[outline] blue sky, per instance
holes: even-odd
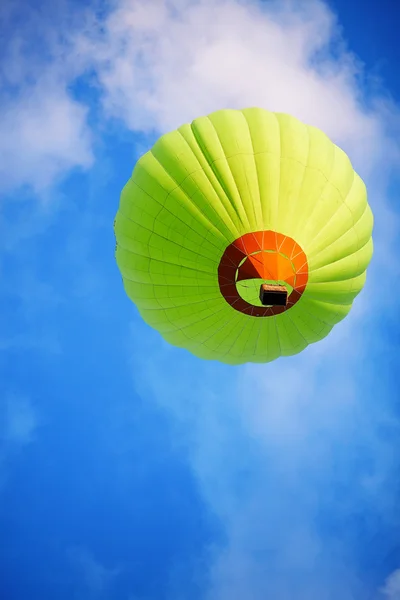
[[[235,0],[72,2],[7,2],[1,6],[0,133],[0,269],[0,596],[8,600],[311,600],[400,600],[400,475],[398,385],[400,334],[395,283],[400,274],[396,257],[399,238],[399,48],[395,26],[400,10],[389,0],[365,6],[365,2],[239,2]],[[113,223],[121,190],[139,156],[164,132],[214,109],[251,105],[289,113],[321,128],[348,152],[367,185],[375,220],[375,252],[366,287],[349,316],[325,340],[296,356],[265,365],[247,365],[235,368],[201,360],[168,345],[142,321],[124,292],[114,257]],[[391,290],[384,306],[374,292],[382,283]]]

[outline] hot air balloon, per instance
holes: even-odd
[[[304,124],[294,117],[257,108],[240,110],[219,110],[162,136],[149,151],[140,158],[122,192],[114,226],[116,241],[116,259],[127,295],[136,305],[143,319],[173,345],[184,347],[198,357],[235,365],[247,362],[268,362],[283,356],[293,355],[325,337],[349,312],[366,279],[366,270],[372,257],[373,216],[367,201],[366,187],[345,153],[317,128]]]

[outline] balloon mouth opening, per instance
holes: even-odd
[[[261,284],[260,289],[259,297],[262,305],[270,307],[281,306],[286,307],[288,302],[288,292],[286,286],[282,285]]]
[[[271,317],[281,314],[295,305],[301,297],[307,285],[308,279],[308,264],[306,255],[300,246],[290,237],[271,230],[246,233],[230,244],[222,255],[218,268],[218,280],[221,293],[224,298],[235,310],[253,317]]]

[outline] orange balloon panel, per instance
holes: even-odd
[[[272,316],[283,312],[291,308],[300,298],[306,287],[308,279],[308,269],[307,258],[301,247],[291,238],[274,231],[269,230],[246,234],[233,242],[225,251],[218,268],[219,287],[224,298],[234,309],[246,314],[263,317]],[[289,284],[293,289],[288,298],[288,302],[286,306],[261,307],[257,305],[253,305],[241,298],[236,286],[236,282],[250,279],[256,279],[278,281],[283,281]]]

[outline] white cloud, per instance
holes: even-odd
[[[2,109],[0,152],[2,157],[2,185],[13,186],[26,183],[41,191],[74,167],[88,168],[92,162],[91,135],[87,123],[87,106],[72,97],[69,88],[81,75],[90,75],[90,85],[97,83],[105,116],[117,118],[133,130],[164,132],[198,116],[223,107],[237,108],[258,105],[269,109],[293,114],[306,122],[320,127],[350,153],[356,165],[365,173],[385,155],[386,161],[397,156],[385,133],[394,116],[391,104],[382,96],[375,96],[367,109],[359,82],[362,72],[359,62],[345,48],[339,34],[335,18],[323,2],[317,0],[258,3],[254,0],[156,0],[149,2],[138,0],[119,0],[105,16],[97,17],[84,8],[73,14],[61,3],[57,19],[50,20],[30,9],[28,23],[44,34],[46,55],[37,55],[24,38],[25,30],[16,35],[9,47],[0,80],[5,92]],[[6,95],[10,87],[18,92],[12,96]],[[334,59],[329,51],[333,45],[337,55]]]
[[[398,158],[398,148],[389,133],[398,118],[397,109],[377,94],[366,96],[359,82],[362,72],[358,62],[343,46],[335,19],[323,2],[269,2],[262,5],[231,0],[132,0],[116,2],[109,14],[94,27],[72,28],[70,59],[62,58],[70,81],[83,72],[95,72],[105,116],[114,117],[133,130],[163,132],[218,108],[254,105],[289,113],[321,128],[349,153],[361,175],[366,177],[376,218],[376,258],[369,272],[368,285],[349,317],[324,341],[292,359],[282,359],[270,365],[232,369],[191,359],[185,352],[167,346],[145,326],[135,324],[135,384],[174,413],[188,448],[188,457],[199,480],[204,498],[225,527],[227,546],[214,552],[208,600],[333,599],[366,598],[364,585],[356,580],[351,552],[343,540],[324,542],[316,524],[322,507],[331,508],[334,515],[348,516],[362,504],[391,519],[389,483],[393,474],[394,459],[390,438],[382,436],[381,429],[397,432],[398,426],[384,397],[379,403],[369,396],[364,378],[374,367],[376,346],[390,355],[395,349],[379,340],[379,324],[370,310],[369,290],[387,279],[392,280],[399,267],[391,259],[398,223],[387,206],[386,189],[390,168]],[[58,101],[47,106],[46,113],[55,116],[62,101],[65,127],[54,116],[57,143],[46,133],[37,152],[31,141],[45,125],[45,99],[34,92],[32,101],[23,95],[21,116],[10,117],[24,149],[20,157],[13,155],[25,181],[41,188],[74,164],[89,165],[89,146],[84,109],[72,101],[65,90],[65,79],[51,79],[49,98]],[[88,588],[94,592],[103,588],[104,567],[93,566],[93,558],[86,555],[80,565],[86,565]],[[325,497],[332,489],[331,480],[347,492],[338,498]],[[369,468],[357,468],[358,460],[365,461]],[[386,310],[391,311],[396,299],[394,294]],[[36,174],[42,165],[47,176]]]
[[[73,168],[89,168],[93,161],[91,135],[87,123],[88,108],[74,98],[69,86],[74,82],[76,73],[72,68],[75,62],[72,49],[68,42],[70,30],[74,31],[75,24],[60,0],[49,10],[44,11],[19,2],[11,3],[0,13],[2,32],[2,61],[0,72],[0,192],[6,193],[25,185],[43,195]]]
[[[290,113],[307,123],[319,127],[348,153],[356,169],[367,182],[370,200],[375,216],[376,253],[374,259],[378,269],[386,266],[399,270],[390,248],[398,233],[398,220],[385,201],[388,176],[400,163],[400,151],[397,133],[400,129],[400,112],[389,99],[386,91],[370,81],[360,62],[344,45],[337,20],[324,2],[318,0],[266,2],[231,0],[158,0],[150,3],[139,0],[120,0],[106,18],[73,38],[74,56],[79,56],[80,68],[96,74],[104,115],[119,119],[126,126],[134,131],[163,133],[199,116],[221,108],[242,108],[248,106],[260,106],[274,111]],[[374,93],[364,93],[369,81]]]
[[[374,370],[375,355],[370,359],[371,348],[362,349],[357,343],[343,347],[342,332],[333,332],[326,342],[311,347],[300,356],[277,361],[269,365],[232,369],[193,359],[184,351],[160,344],[158,334],[135,322],[133,329],[134,349],[133,367],[135,384],[138,391],[173,413],[180,430],[176,435],[186,444],[184,454],[192,467],[205,502],[224,528],[227,543],[212,552],[206,600],[276,599],[363,600],[371,593],[366,583],[357,579],[354,550],[352,519],[363,518],[372,537],[377,534],[376,521],[388,528],[396,515],[396,490],[392,487],[398,465],[396,451],[400,425],[390,408],[390,401],[383,386],[379,399],[371,395],[365,371]],[[320,530],[331,519],[337,525],[350,524],[333,535]],[[350,318],[343,330],[346,336],[355,337]],[[386,346],[385,355],[394,350]],[[378,331],[375,324],[372,335]]]
[[[23,185],[31,185],[36,192],[42,192],[57,182],[70,169],[78,167],[88,168],[92,162],[89,133],[87,129],[86,121],[87,109],[73,99],[61,84],[39,82],[35,85],[26,89],[16,98],[11,99],[1,105],[0,128],[1,132],[0,145],[0,182],[4,191]]]
[[[383,596],[388,600],[400,600],[400,568],[391,574],[387,579],[383,588],[382,591]]]
[[[96,68],[105,107],[108,114],[123,120],[133,130],[166,131],[194,118],[220,108],[239,108],[255,105],[282,112],[288,112],[309,123],[320,127],[336,141],[344,144],[361,165],[382,153],[385,140],[383,133],[384,124],[375,110],[364,108],[359,86],[360,65],[353,55],[346,51],[340,39],[335,19],[324,3],[318,1],[302,2],[269,2],[264,4],[231,0],[187,0],[144,2],[132,0],[122,0],[106,21],[101,23],[101,34],[82,37],[76,43],[81,52]],[[336,46],[338,58],[331,58],[330,45]]]
[[[378,514],[382,522],[390,523],[395,505],[391,483],[396,465],[392,443],[400,425],[391,410],[389,397],[371,398],[367,374],[376,373],[378,357],[396,352],[396,340],[382,342],[378,312],[371,312],[373,288],[400,271],[392,258],[399,223],[389,208],[386,193],[391,168],[398,163],[398,148],[389,131],[398,121],[398,109],[377,95],[366,94],[361,84],[362,71],[358,62],[343,46],[336,21],[324,3],[265,3],[263,11],[254,3],[202,1],[198,2],[122,2],[105,24],[102,36],[85,40],[88,56],[96,56],[105,110],[135,130],[169,130],[197,116],[219,108],[256,105],[293,114],[311,124],[319,126],[348,152],[361,175],[366,179],[375,216],[375,259],[369,270],[367,286],[348,317],[326,339],[297,356],[263,366],[251,365],[235,370],[189,358],[184,351],[169,348],[144,326],[134,325],[135,352],[134,365],[136,387],[173,412],[188,446],[188,456],[210,509],[222,519],[227,539],[226,546],[213,554],[207,600],[262,600],[266,598],[308,600],[364,599],[372,591],[357,576],[353,549],[344,539],[324,538],[317,523],[322,511],[328,517],[347,520],[363,506],[367,514]],[[395,299],[387,301],[387,315],[395,310]],[[329,496],[342,488],[343,496]]]

